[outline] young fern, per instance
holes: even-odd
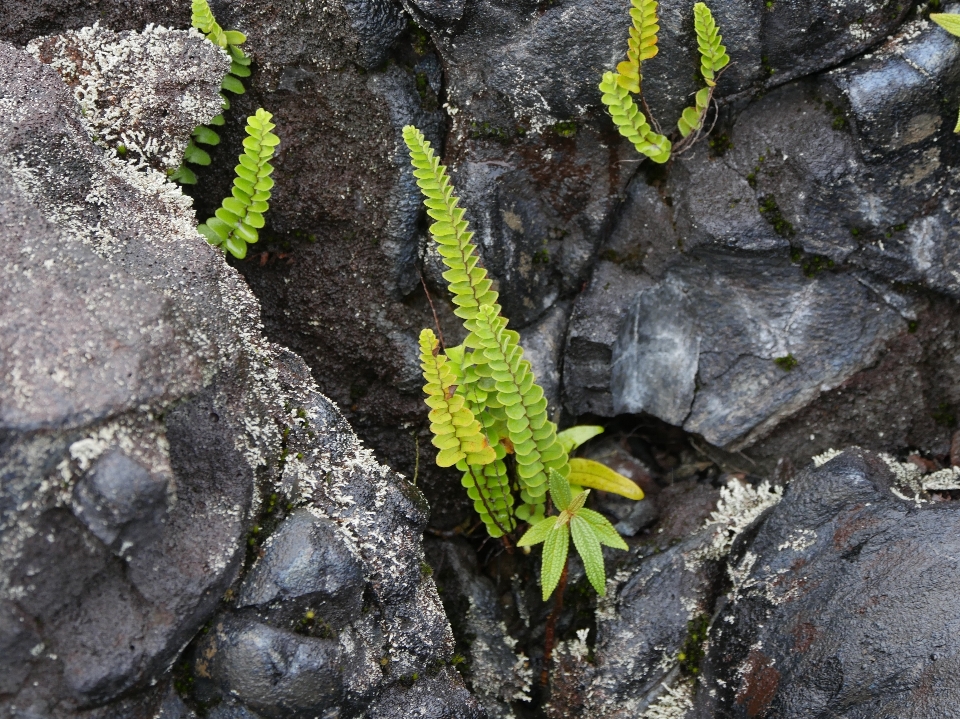
[[[198,230],[211,244],[221,247],[239,259],[245,258],[247,245],[258,241],[258,230],[264,226],[264,214],[269,208],[268,202],[274,182],[270,176],[274,169],[269,162],[280,139],[270,131],[276,126],[271,121],[273,115],[261,108],[249,118],[243,143],[245,149],[235,169],[236,176],[233,183],[232,196],[224,199],[221,206],[207,222],[198,226]]]
[[[518,333],[508,329],[490,279],[482,266],[467,223],[445,169],[420,131],[408,125],[402,132],[432,222],[430,232],[448,269],[443,273],[451,291],[456,315],[461,318],[468,333],[464,344],[442,350],[433,332],[425,329],[420,335],[420,351],[434,444],[438,449],[437,464],[444,467],[454,465],[463,473],[462,483],[491,537],[500,537],[516,530],[518,518],[534,525],[532,532],[557,518],[543,519],[549,482],[570,494],[567,475],[580,486],[596,487],[640,499],[643,491],[625,477],[589,459],[569,460],[568,452],[603,429],[576,427],[559,434],[547,417],[547,403],[520,345]],[[551,533],[545,554],[544,598],[552,593],[566,560],[569,532]],[[577,528],[573,540],[590,566],[588,576],[602,594],[603,561],[596,542]],[[514,478],[508,472],[507,454],[513,454]],[[586,493],[580,495],[579,516],[591,516],[582,506]],[[520,505],[515,507],[515,492],[519,493]],[[558,570],[555,562],[562,553]]]
[[[638,152],[661,164],[667,162],[672,154],[684,151],[698,139],[706,114],[711,102],[718,74],[730,61],[711,12],[703,2],[697,2],[694,7],[694,22],[701,62],[700,69],[707,86],[696,93],[694,106],[685,108],[678,122],[678,127],[682,140],[674,147],[668,139],[651,128],[652,118],[648,119],[638,108],[630,94],[641,94],[642,62],[657,55],[657,34],[659,30],[656,0],[632,0],[630,13],[632,20],[626,60],[617,64],[617,72],[604,73],[600,86],[602,99],[620,133],[630,141]]]
[[[237,30],[224,31],[216,21],[207,0],[192,0],[192,26],[204,33],[207,39],[227,51],[231,58],[231,67],[222,80],[221,89],[237,94],[244,94],[245,89],[240,78],[249,77],[251,61],[238,46],[246,41],[245,35]],[[206,167],[211,161],[209,154],[198,146],[198,143],[210,146],[218,145],[221,137],[210,127],[202,125],[196,128],[192,134],[184,153],[184,162],[169,176],[175,181],[185,184],[197,184],[196,174],[188,167],[187,163]],[[224,125],[225,119],[221,113],[210,121],[208,125],[219,126]],[[226,95],[221,93],[223,111],[229,109],[230,103]]]
[[[658,2],[654,0],[633,0],[630,14],[632,21],[628,43],[627,59],[617,65],[617,82],[627,91],[636,94],[640,94],[642,77],[641,66],[643,61],[654,57],[658,51],[657,47],[659,26],[657,14]]]
[[[929,17],[933,21],[939,25],[952,35],[956,36],[960,36],[960,15],[945,13],[931,13]],[[958,119],[953,131],[955,133],[960,133],[960,115]]]

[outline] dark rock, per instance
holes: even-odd
[[[419,716],[428,719],[482,719],[486,715],[476,702],[462,686],[458,686],[458,681],[455,677],[456,671],[449,667],[444,667],[437,674],[424,676],[415,680],[409,689],[399,686],[394,686],[375,704],[370,708],[368,716],[372,719],[404,719],[411,716]]]
[[[4,377],[15,378],[0,389],[0,545],[4,702],[41,717],[193,716],[188,704],[200,695],[240,698],[236,712],[313,716],[340,701],[340,716],[357,716],[403,678],[442,664],[452,653],[452,638],[432,581],[422,573],[421,534],[427,518],[427,505],[417,490],[371,458],[332,403],[320,395],[300,358],[262,339],[257,304],[236,272],[197,234],[189,200],[152,167],[137,168],[94,144],[69,90],[54,71],[9,45],[0,44],[0,100],[9,121],[0,130],[0,228],[12,271],[0,294],[0,363]],[[456,674],[440,672],[432,682],[450,716],[472,716],[476,709]],[[207,658],[192,648],[186,666],[176,658],[204,624],[212,621],[216,640],[223,625],[223,650]],[[237,606],[242,566],[262,551],[246,590],[253,607]],[[312,572],[298,572],[289,550],[308,544],[314,550]],[[294,626],[300,602],[318,604],[317,622]],[[170,694],[171,665],[177,665],[186,704]],[[282,657],[283,680],[274,683],[277,657]],[[285,523],[288,504],[304,507]],[[333,621],[326,638],[320,609]],[[260,546],[273,529],[277,539]],[[216,82],[205,90],[216,98]]]
[[[809,403],[825,387],[832,388],[875,361],[886,342],[908,328],[896,305],[853,276],[824,273],[810,280],[787,259],[743,258],[715,255],[677,266],[655,287],[640,291],[625,318],[613,350],[611,388],[614,410],[621,413],[647,412],[703,436],[711,445],[749,445],[752,433],[759,433]],[[738,297],[735,303],[724,302],[728,297]]]
[[[327,622],[335,618],[338,628],[360,616],[364,579],[360,560],[329,519],[314,516],[309,510],[301,509],[291,514],[263,546],[264,553],[245,578],[238,602],[238,607],[280,604],[284,611],[302,611],[301,604],[321,614]]]
[[[754,540],[743,545],[731,574],[734,584],[711,628],[702,686],[697,693],[697,716],[751,717],[772,714],[787,717],[807,717],[831,712],[850,717],[868,717],[884,711],[904,716],[950,716],[960,701],[955,679],[957,650],[950,609],[957,595],[957,569],[954,558],[959,516],[953,502],[908,501],[897,488],[896,463],[866,451],[849,450],[818,468],[802,472],[786,491],[783,502],[772,511]]]

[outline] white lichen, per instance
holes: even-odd
[[[820,468],[834,458],[842,454],[842,451],[831,448],[820,454],[813,456],[812,459],[815,467]]]
[[[783,488],[778,486],[773,486],[766,480],[756,487],[737,481],[733,481],[719,491],[721,495],[717,507],[704,524],[704,529],[712,529],[712,539],[702,548],[693,552],[686,560],[688,568],[694,568],[697,562],[708,559],[719,560],[728,554],[736,537],[748,527],[767,509],[777,504],[782,498]]]
[[[640,719],[684,719],[693,708],[694,685],[689,682],[682,682],[672,688],[663,683],[664,693],[640,715]]]

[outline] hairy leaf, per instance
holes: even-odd
[[[586,508],[582,508],[577,512],[577,516],[587,521],[593,528],[601,544],[619,549],[628,550],[629,548],[612,524],[602,515],[595,511]]]
[[[544,545],[542,557],[541,580],[543,601],[547,600],[557,586],[566,564],[569,544],[569,525],[557,523],[547,535]]]
[[[572,496],[569,483],[564,477],[554,470],[550,470],[549,487],[551,497],[556,508],[561,511],[567,509],[571,502]]]
[[[543,519],[533,525],[521,538],[517,543],[518,547],[531,546],[544,542],[549,534],[556,526],[559,518],[556,516],[551,516]]]
[[[960,36],[960,15],[956,14],[940,13],[930,13],[929,18],[953,35]]]
[[[575,547],[582,560],[587,577],[591,584],[601,597],[605,595],[605,571],[603,557],[600,542],[591,524],[578,515],[572,518],[570,525]]]
[[[629,479],[602,464],[588,459],[574,458],[569,460],[570,464],[569,483],[581,486],[619,494],[630,499],[639,500],[643,499],[644,493],[640,487]]]

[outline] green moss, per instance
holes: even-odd
[[[429,564],[425,562],[421,562],[420,567],[422,576],[427,577],[431,577],[433,574],[433,569]]]
[[[709,626],[709,615],[701,614],[688,622],[688,632],[687,637],[677,657],[681,671],[688,675],[695,676],[700,672],[699,666],[705,655],[704,644],[707,638]]]
[[[469,137],[472,139],[493,139],[502,142],[506,142],[510,140],[510,135],[507,131],[488,122],[479,122],[473,121],[470,126]]]
[[[918,323],[916,320],[908,321],[908,332],[912,334],[917,332],[918,327]]]
[[[849,123],[846,114],[842,108],[833,104],[832,102],[828,100],[824,104],[826,109],[833,115],[832,128],[839,131],[849,129]]]
[[[799,364],[796,358],[791,354],[773,359],[774,363],[783,370],[787,372],[792,371]]]
[[[417,55],[422,56],[429,52],[431,45],[430,37],[424,29],[412,22],[410,24],[412,44],[414,51]]]
[[[835,264],[832,259],[817,255],[813,255],[806,259],[801,265],[805,276],[809,278],[813,278],[819,273],[825,270],[834,268]]]
[[[578,127],[577,129],[577,123],[571,120],[569,121],[564,121],[554,124],[551,129],[559,136],[565,138],[572,138],[576,136]]]
[[[544,247],[532,255],[532,264],[548,264],[550,259],[549,250],[545,247]]]
[[[765,56],[761,56],[761,65],[763,69],[766,74],[771,76],[775,74],[776,70],[769,63],[767,56],[763,55]]]
[[[297,634],[316,638],[331,639],[336,638],[336,632],[328,622],[317,616],[316,612],[312,609],[307,609],[304,614],[297,622],[293,630]]]
[[[778,206],[774,196],[770,195],[759,198],[758,203],[759,211],[773,228],[776,233],[782,237],[789,237],[795,234],[793,226],[783,215]]]
[[[708,143],[709,147],[715,156],[720,157],[724,155],[728,150],[733,149],[733,144],[729,136],[725,132],[711,138]]]

